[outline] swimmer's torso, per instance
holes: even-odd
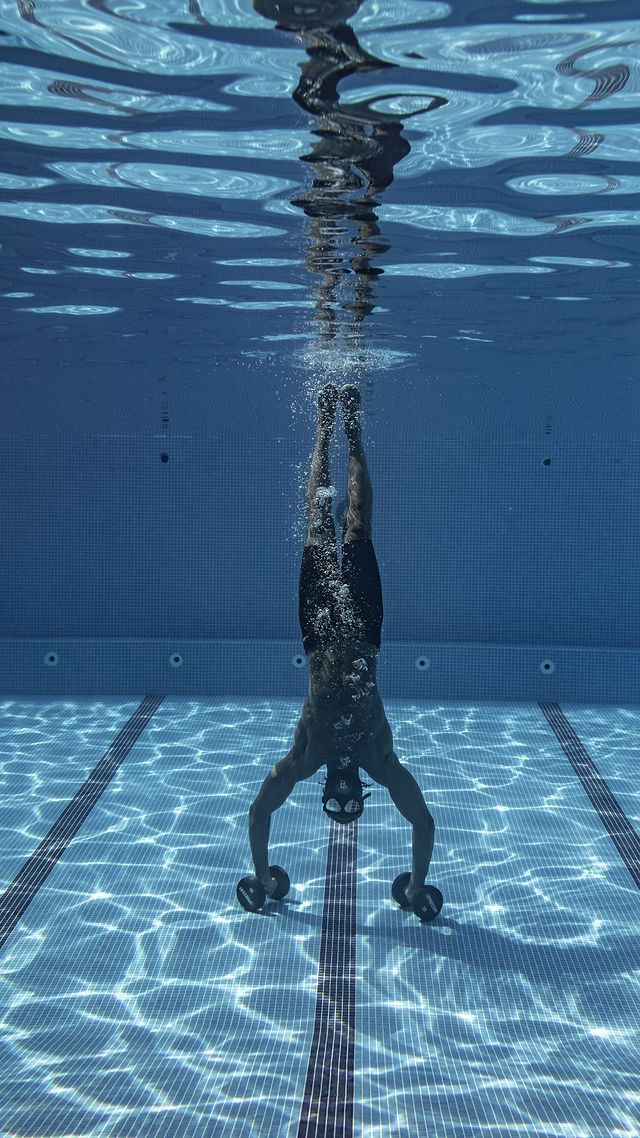
[[[391,732],[376,684],[376,668],[377,648],[363,641],[351,641],[342,645],[334,644],[309,654],[310,685],[296,733],[296,743],[300,748],[300,757],[305,767],[314,770],[320,765],[346,755],[363,766],[369,761],[384,757],[393,747]]]

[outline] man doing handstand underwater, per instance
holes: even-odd
[[[396,757],[390,728],[376,684],[376,660],[379,649],[383,614],[380,576],[371,537],[372,489],[362,441],[359,409],[361,392],[352,384],[339,390],[330,383],[319,392],[317,430],[306,495],[308,530],[300,573],[299,612],[303,643],[310,667],[309,688],[290,751],[268,774],[249,812],[249,838],[256,875],[269,897],[277,887],[269,872],[268,843],[271,813],[283,804],[297,782],[310,778],[325,763],[327,767],[322,809],[336,822],[347,824],[361,816],[365,805],[358,768],[387,788],[398,810],[413,825],[412,870],[405,892],[408,905],[412,904],[424,885],[432,854],[435,826],[417,782]],[[338,563],[329,462],[329,448],[338,402],[342,405],[344,425],[349,447],[347,508],[344,520],[342,568]]]

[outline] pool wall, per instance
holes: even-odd
[[[99,640],[52,637],[45,639],[2,639],[1,644],[0,690],[5,694],[72,695],[129,695],[136,692],[207,696],[305,695],[309,675],[299,641],[243,640]],[[423,699],[465,699],[640,703],[640,652],[631,650],[572,648],[550,645],[526,646],[420,642],[383,644],[377,678],[382,696]]]
[[[195,433],[187,437],[16,437],[4,440],[2,486],[4,529],[1,600],[0,689],[8,694],[128,694],[134,691],[205,695],[303,695],[308,678],[297,621],[297,576],[305,533],[303,490],[313,432],[312,413],[286,438]],[[373,534],[383,582],[385,615],[379,673],[382,694],[399,697],[634,702],[640,691],[640,566],[637,511],[640,465],[636,440],[548,438],[541,425],[540,438],[419,438],[412,423],[404,439],[376,420],[366,434],[375,497]],[[344,496],[345,443],[337,438],[332,459],[337,503]]]

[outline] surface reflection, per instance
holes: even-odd
[[[373,56],[361,46],[354,30],[347,22],[359,9],[362,0],[329,0],[317,3],[282,0],[254,0],[254,9],[285,32],[293,32],[306,51],[307,61],[300,65],[300,79],[293,95],[294,101],[318,121],[313,133],[318,139],[300,160],[312,166],[313,178],[310,188],[292,200],[309,218],[305,265],[319,280],[313,290],[319,347],[331,347],[340,336],[345,347],[356,350],[363,345],[363,323],[375,308],[375,280],[384,270],[371,261],[390,247],[381,234],[376,211],[379,195],[392,183],[396,164],[411,151],[402,133],[405,119],[440,107],[448,100],[421,92],[425,105],[401,115],[374,107],[382,98],[341,101],[337,84],[351,75],[396,67]],[[394,95],[386,94],[385,101],[391,101]]]

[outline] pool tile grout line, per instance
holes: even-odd
[[[331,821],[327,859],[314,1027],[301,1112],[296,1138],[353,1138],[353,1118],[355,1038],[356,904],[357,822],[345,826]]]
[[[144,699],[70,802],[65,807],[41,842],[23,865],[0,898],[0,950],[62,855],[84,822],[135,743],[164,699],[164,695],[150,695]]]
[[[640,887],[640,837],[631,824],[572,726],[557,703],[540,703],[539,706],[553,730],[565,754],[571,763],[600,819],[636,885]]]

